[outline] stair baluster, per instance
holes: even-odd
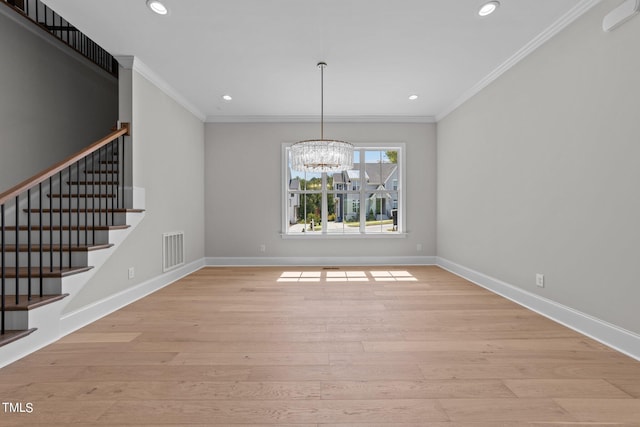
[[[50,272],[53,272],[54,264],[54,251],[52,243],[53,241],[53,210],[50,202],[49,217],[49,260]],[[52,177],[49,177],[49,191],[53,191]]]
[[[19,248],[20,244],[19,237],[19,194],[15,200],[15,221],[16,225],[15,232],[15,258],[16,256],[15,264],[16,274],[17,276],[20,269]],[[15,286],[15,304],[18,305],[19,303],[19,281],[16,277]]]
[[[43,238],[42,215],[42,183],[38,183],[38,192],[39,202],[38,215],[40,227],[38,229],[39,237],[38,241],[39,245],[39,268],[38,268],[40,284],[39,295],[42,299],[43,293],[44,280],[43,275],[43,257],[44,245]]]
[[[27,261],[27,281],[28,285],[27,292],[27,298],[30,302],[32,298],[32,276],[31,271],[32,263],[31,256],[28,256]],[[31,229],[31,216],[29,213],[27,216],[27,249],[30,254],[32,250]],[[27,192],[27,206],[28,212],[31,212],[31,192],[30,188]]]
[[[60,218],[59,225],[59,269],[62,270],[63,266],[63,235],[64,231],[63,226],[64,221],[63,218],[64,212],[63,212],[61,200],[59,200],[59,214]],[[62,194],[63,192],[62,184],[63,182],[63,178],[62,171],[60,171],[59,176],[59,193]],[[50,199],[50,207],[53,211],[53,200]],[[53,242],[50,242],[51,246]]]
[[[88,238],[87,239],[88,233],[88,209],[85,209],[84,216],[84,225],[85,223],[84,232],[84,243],[87,247],[89,245]],[[79,173],[76,177],[77,188],[79,189],[80,187],[80,178]],[[87,158],[85,155],[84,160],[84,169],[86,172],[87,168]],[[85,184],[84,188],[85,194],[87,191],[87,187]],[[92,202],[92,208],[93,210],[93,205],[95,201],[94,199]],[[80,230],[78,230],[78,237],[80,234]]]
[[[0,2],[16,11],[26,19],[52,35],[71,48],[116,78],[118,75],[118,64],[111,54],[110,54],[85,35],[50,8],[39,0],[26,0],[22,1],[8,0],[0,0]]]
[[[6,291],[5,287],[6,283],[6,278],[5,245],[5,207],[3,203],[0,207],[0,251],[1,249],[0,258],[0,285],[1,289],[0,310],[0,335],[5,335],[5,303]]]
[[[47,284],[45,290],[45,277],[57,280],[69,275],[83,272],[92,268],[73,254],[111,247],[110,243],[100,240],[113,228],[126,228],[126,224],[122,223],[120,215],[130,211],[124,201],[124,169],[125,137],[128,133],[128,125],[124,124],[122,128],[39,174],[21,183],[0,195],[0,346],[33,332],[35,329],[15,331],[16,325],[23,325],[25,317],[7,315],[11,311],[27,311],[47,303],[60,300],[67,295],[51,291],[53,285]],[[7,224],[7,212],[14,208],[14,224]],[[48,190],[48,208],[44,194]],[[12,279],[15,286],[9,288]]]

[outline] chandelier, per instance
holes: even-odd
[[[321,120],[320,139],[306,140],[297,142],[291,146],[291,166],[293,170],[304,172],[334,172],[347,170],[353,167],[353,152],[354,148],[352,144],[347,142],[336,140],[324,139],[323,125],[324,117],[323,107],[324,95],[323,91],[324,69],[328,64],[321,62],[317,64],[321,71]]]

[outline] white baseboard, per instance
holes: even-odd
[[[357,266],[380,265],[436,265],[436,256],[395,256],[373,257],[364,256],[362,257],[209,257],[205,258],[205,265],[208,266],[277,266]]]
[[[58,340],[66,335],[87,325],[119,309],[156,291],[205,266],[204,258],[191,263],[161,275],[123,291],[69,313],[61,314],[64,306],[64,300],[34,310],[29,322],[37,327],[37,331],[28,336],[8,345],[0,347],[0,368],[16,361]]]
[[[443,258],[437,256],[436,265],[527,308],[608,346],[637,360],[640,360],[640,336],[634,333],[564,305],[524,290],[517,287]]]
[[[200,259],[168,272],[155,277],[145,282],[69,313],[63,314],[60,320],[60,338],[105,316],[144,297],[165,287],[205,266],[204,259]]]

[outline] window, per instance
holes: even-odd
[[[402,189],[404,173],[403,160],[404,144],[387,144],[378,146],[357,147],[354,152],[354,165],[352,169],[333,173],[310,173],[291,170],[290,151],[288,145],[283,145],[283,166],[284,189],[283,236],[392,236],[403,235],[404,226],[403,213],[404,199]]]

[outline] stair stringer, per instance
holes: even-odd
[[[109,248],[90,252],[88,256],[88,262],[93,268],[85,272],[70,276],[61,278],[61,290],[63,294],[69,294],[66,298],[25,312],[14,312],[18,317],[14,322],[28,322],[27,328],[37,328],[36,331],[25,337],[0,347],[0,368],[16,361],[58,340],[71,331],[61,327],[65,307],[91,279],[107,260],[136,228],[145,216],[144,212],[127,212],[126,217],[126,223],[130,226],[126,229],[109,231],[109,241],[114,245]],[[144,189],[138,189],[144,194]],[[19,316],[29,316],[25,319]],[[138,204],[144,205],[144,202]]]

